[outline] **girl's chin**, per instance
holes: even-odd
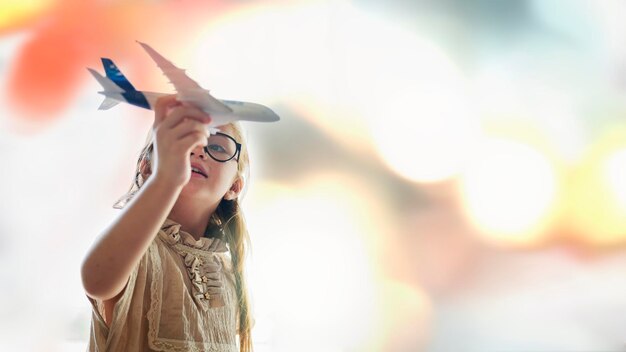
[[[193,188],[195,193],[198,190],[207,186],[205,182],[207,180],[205,179],[203,180],[192,177],[183,188],[183,190]]]
[[[200,192],[205,193],[211,193],[215,192],[214,185],[210,184],[209,180],[204,178],[200,179],[192,176],[187,183],[183,188],[183,190],[188,189],[192,189],[194,193]]]
[[[203,199],[207,199],[212,198],[211,194],[214,193],[209,190],[207,186],[200,183],[196,181],[190,181],[183,187],[179,195],[185,198]]]

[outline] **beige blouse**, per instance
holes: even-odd
[[[202,238],[197,241],[189,233],[180,230],[181,225],[167,218],[161,229],[131,274],[126,288],[113,310],[109,329],[103,320],[104,304],[87,296],[92,305],[92,315],[88,352],[128,351],[190,351],[233,352],[238,351],[238,315],[237,302],[229,250],[226,242],[220,239]]]

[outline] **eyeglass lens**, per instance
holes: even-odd
[[[219,161],[226,161],[233,158],[237,151],[237,149],[235,141],[226,136],[218,134],[209,136],[207,146],[203,149],[215,159]]]

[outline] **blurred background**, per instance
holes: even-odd
[[[275,124],[245,123],[252,161],[252,175],[244,204],[253,246],[247,265],[256,324],[253,335],[257,351],[351,352],[356,351],[626,351],[626,2],[615,0],[228,1],[156,1],[0,0],[0,346],[1,351],[85,351],[91,314],[80,280],[80,263],[96,237],[120,213],[111,205],[130,188],[137,157],[153,121],[153,112],[122,104],[108,111],[98,111],[101,88],[85,67],[103,72],[99,57],[113,58],[138,90],[174,92],[164,76],[135,40],[150,44],[218,98],[251,101],[269,106],[283,118]]]

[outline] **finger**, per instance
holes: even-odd
[[[186,118],[190,118],[202,123],[209,123],[211,120],[210,116],[203,111],[195,107],[179,105],[171,109],[171,111],[166,117],[165,121],[163,121],[163,126],[167,128],[172,128],[179,124]]]
[[[168,112],[168,107],[176,105],[179,102],[175,99],[178,97],[174,94],[168,95],[159,97],[156,101],[154,108],[155,114],[155,120],[153,126],[155,127],[162,123],[166,116],[167,110]]]
[[[171,130],[173,136],[174,136],[179,140],[183,138],[192,133],[198,132],[203,134],[204,138],[208,139],[209,135],[210,135],[206,128],[204,124],[192,119],[186,119],[180,123]]]
[[[184,146],[187,151],[188,152],[189,152],[194,148],[197,146],[201,146],[203,147],[208,143],[207,140],[202,133],[196,132],[193,133],[179,140],[179,142]]]

